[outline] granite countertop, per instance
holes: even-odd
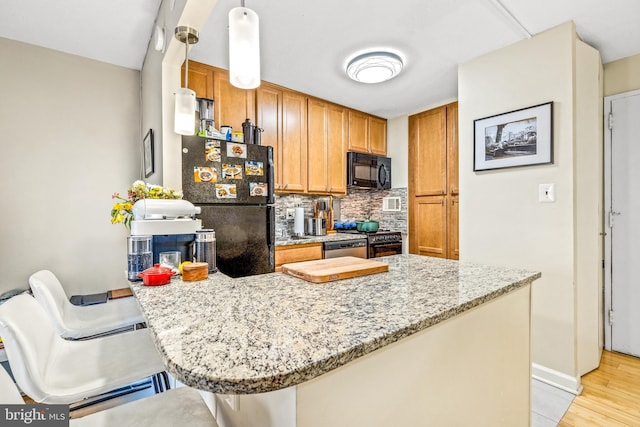
[[[302,383],[374,351],[497,297],[529,284],[542,274],[523,270],[483,266],[414,255],[397,255],[375,260],[389,263],[389,272],[321,284],[314,284],[280,273],[276,273],[233,279],[219,273],[211,274],[208,280],[199,282],[184,282],[175,277],[169,285],[149,287],[136,283],[130,285],[138,299],[157,346],[170,373],[187,385],[217,393],[240,394],[268,392]]]
[[[307,244],[312,243],[320,243],[330,241],[353,240],[365,239],[368,237],[364,234],[336,233],[334,234],[329,234],[322,236],[314,236],[306,235],[302,238],[286,237],[288,238],[276,238],[276,246],[295,245]]]

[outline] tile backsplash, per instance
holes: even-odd
[[[334,211],[335,219],[340,221],[361,220],[369,216],[371,220],[379,221],[381,229],[400,231],[406,235],[408,229],[407,188],[395,188],[388,190],[369,190],[349,189],[347,195],[339,198],[334,197]],[[293,219],[286,220],[286,208],[302,207],[305,209],[305,217],[312,217],[315,202],[320,199],[327,200],[328,196],[280,195],[276,195],[275,203],[276,209],[276,238],[289,237],[293,230]],[[401,211],[382,212],[383,197],[400,197]]]

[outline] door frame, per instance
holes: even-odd
[[[604,99],[604,186],[604,216],[605,220],[604,275],[605,284],[604,291],[604,325],[605,349],[611,351],[612,345],[612,327],[610,321],[610,316],[612,300],[612,281],[611,258],[611,236],[610,227],[611,197],[611,183],[612,139],[611,130],[609,127],[609,117],[612,101],[628,97],[640,95],[640,90],[635,90],[614,95],[606,96]]]

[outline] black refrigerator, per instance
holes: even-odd
[[[204,228],[211,228],[215,230],[216,240],[216,266],[222,272],[231,277],[240,277],[273,272],[275,268],[275,223],[273,147],[217,140],[195,136],[182,136],[182,187],[185,199],[202,208],[200,217]]]

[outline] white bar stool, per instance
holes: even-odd
[[[12,298],[0,306],[0,335],[3,340],[10,366],[19,387],[35,401],[43,403],[72,403],[107,392],[164,371],[165,367],[147,328],[88,340],[77,341],[65,340],[54,331],[44,310],[36,300],[29,295],[23,294]]]
[[[44,308],[56,332],[64,338],[73,339],[85,338],[102,334],[136,324],[145,321],[135,298],[125,298],[112,300],[106,303],[87,306],[76,306],[70,303],[62,285],[54,274],[47,270],[41,270],[30,276],[29,283],[35,298]]]
[[[216,421],[196,390],[186,387],[181,387],[161,394],[131,402],[79,418],[70,420],[70,426],[77,427],[105,427],[109,426],[128,427],[140,426],[171,427],[186,425],[192,427],[218,427]],[[25,404],[18,390],[5,370],[0,367],[0,404]]]

